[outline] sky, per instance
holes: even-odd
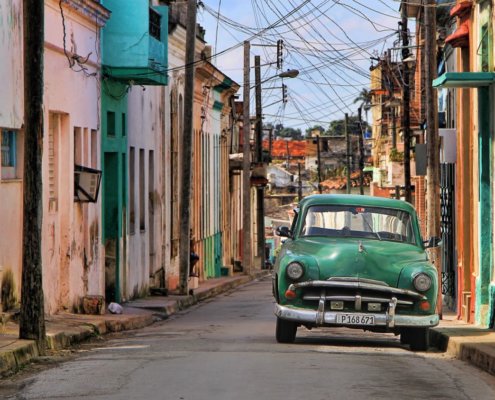
[[[248,39],[251,44],[251,66],[254,66],[254,55],[261,56],[262,79],[270,78],[288,69],[296,69],[300,72],[298,77],[291,79],[273,78],[262,85],[264,123],[281,123],[285,126],[301,129],[303,133],[309,128],[317,124],[327,128],[331,120],[343,119],[345,112],[350,116],[356,115],[359,104],[354,102],[363,88],[369,89],[371,59],[398,45],[399,0],[201,0],[203,6],[198,9],[197,22],[206,29],[206,42],[213,47],[213,54],[220,54],[212,60],[225,74],[242,86],[243,80],[243,42]],[[277,70],[275,64],[277,52],[275,45],[280,38],[284,42],[282,70]],[[287,85],[287,104],[282,103],[282,83]],[[254,90],[250,90],[251,109],[254,114]],[[251,82],[254,82],[254,73],[251,67]],[[242,97],[242,87],[239,93]]]

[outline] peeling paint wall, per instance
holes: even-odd
[[[20,129],[23,122],[23,72],[22,67],[23,63],[22,24],[22,0],[0,0],[0,53],[2,56],[2,61],[0,64],[0,76],[2,76],[2,94],[0,97],[0,127],[16,129]]]
[[[23,83],[22,56],[23,52],[22,37],[22,0],[0,0],[0,53],[2,57],[0,65],[0,75],[2,79],[2,86],[0,98],[0,128],[7,129],[21,129],[23,124]],[[22,179],[1,180],[0,177],[0,278],[9,271],[13,273],[15,297],[20,298],[20,290],[22,259]],[[17,144],[17,178],[22,177],[23,151],[23,136],[22,131],[18,131]]]
[[[178,237],[180,218],[178,210],[180,205],[179,191],[181,156],[179,150],[179,142],[182,135],[180,131],[182,126],[180,119],[183,110],[180,105],[184,95],[184,70],[172,71],[169,78],[168,93],[165,102],[169,104],[168,114],[166,115],[169,135],[166,142],[168,159],[165,179],[167,179],[167,192],[163,202],[163,208],[168,224],[166,228],[164,244],[165,250],[164,264],[166,269],[166,283],[168,289],[174,290],[178,287],[179,279]],[[183,26],[177,25],[170,33],[168,51],[169,67],[173,69],[185,64],[185,48],[186,32]]]
[[[133,192],[129,191],[135,205],[135,213],[130,213],[130,218],[134,218],[134,232],[128,233],[128,253],[126,269],[126,285],[123,289],[123,296],[127,299],[138,296],[147,291],[151,282],[150,278],[162,268],[162,212],[161,203],[163,195],[163,188],[161,171],[165,170],[162,156],[162,150],[165,126],[164,121],[164,110],[162,105],[166,90],[162,87],[149,86],[145,87],[132,86],[128,95],[128,146],[134,148],[134,164],[129,160],[129,169],[134,168],[134,179]]]
[[[99,38],[95,21],[87,15],[65,5],[61,12],[58,0],[45,1],[45,91],[44,96],[45,136],[43,152],[43,247],[42,252],[46,311],[51,314],[61,310],[77,311],[84,295],[104,295],[104,271],[101,240],[101,193],[97,203],[82,204],[74,201],[74,164],[101,169],[100,150],[100,125]]]

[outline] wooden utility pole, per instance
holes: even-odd
[[[322,188],[321,181],[322,183],[321,170],[321,160],[320,141],[320,136],[317,136],[316,138],[317,150],[317,163],[318,183],[318,190],[321,195],[322,192]]]
[[[427,237],[440,236],[440,223],[439,166],[439,140],[437,127],[438,123],[437,118],[437,105],[436,92],[432,85],[432,81],[436,78],[436,54],[437,50],[436,45],[436,2],[433,0],[426,0],[424,8],[425,22],[425,50],[426,66],[425,77],[426,83],[425,87],[426,93],[426,121],[427,127],[426,131],[427,149],[427,176],[426,195],[427,223]],[[439,282],[441,282],[441,270],[440,247],[433,247],[429,252],[431,260],[435,265],[437,269]],[[441,292],[439,289],[439,295],[437,305],[437,311],[441,316]]]
[[[262,131],[262,121],[261,82],[261,63],[260,56],[255,56],[255,97],[256,119],[255,125],[256,135],[256,160],[258,168],[263,166]],[[261,269],[263,269],[265,265],[265,237],[264,214],[264,186],[261,185],[256,187],[257,209],[257,229],[258,233],[257,248],[257,253],[261,263]]]
[[[364,196],[364,142],[363,138],[362,119],[362,107],[358,108],[359,130],[359,150],[360,154],[359,161],[359,166],[360,176],[359,180],[360,184],[360,194]]]
[[[301,164],[302,163],[298,162],[298,198],[300,202],[302,199],[302,186],[301,169]]]
[[[290,153],[288,140],[286,140],[286,149],[287,169],[289,172],[290,166]]]
[[[181,167],[182,165],[181,178],[181,191],[180,214],[181,218],[180,227],[179,256],[180,261],[179,282],[179,288],[180,294],[187,294],[188,290],[188,281],[190,265],[190,219],[191,197],[192,165],[192,152],[194,105],[195,49],[196,33],[196,19],[197,9],[196,0],[188,0],[187,6],[186,33],[186,57],[184,99],[184,111]]]
[[[392,148],[396,149],[397,147],[397,129],[396,112],[396,108],[394,107],[391,108],[392,118]]]
[[[242,195],[243,229],[243,269],[246,274],[251,274],[252,255],[251,242],[251,199],[250,176],[251,163],[250,144],[250,131],[251,127],[250,116],[250,42],[244,41],[244,76],[243,99],[243,166]]]
[[[402,121],[404,137],[404,169],[405,201],[412,203],[411,181],[410,160],[410,146],[411,142],[410,125],[410,86],[409,67],[405,59],[410,55],[408,46],[409,46],[408,30],[407,7],[406,2],[402,0],[401,9],[401,21],[402,51],[402,67],[403,71],[402,75],[403,83],[403,116]]]
[[[345,127],[346,149],[346,193],[349,194],[351,193],[351,162],[350,135],[348,129],[348,115],[346,112],[345,117],[345,122],[344,129]]]
[[[46,335],[44,313],[44,302],[42,280],[41,236],[42,224],[42,161],[43,139],[43,90],[44,82],[43,78],[44,62],[44,1],[23,0],[24,57],[24,161],[23,194],[23,242],[22,265],[21,300],[19,335],[21,339],[36,340],[40,353],[44,354],[46,346],[45,339]]]
[[[273,138],[273,127],[269,129],[269,161],[271,164],[272,160],[272,156]]]

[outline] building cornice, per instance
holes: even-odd
[[[103,27],[110,17],[111,11],[106,8],[100,4],[100,0],[61,0],[55,2],[63,5],[68,8],[74,11],[82,17],[92,21],[96,23],[100,28]]]

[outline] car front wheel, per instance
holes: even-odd
[[[410,347],[412,351],[425,351],[428,349],[429,341],[429,328],[406,328],[401,331],[401,339],[406,339],[400,341],[402,342],[409,343]]]
[[[296,322],[284,320],[277,317],[276,326],[276,338],[277,342],[282,343],[293,343],[296,336],[297,326]]]

